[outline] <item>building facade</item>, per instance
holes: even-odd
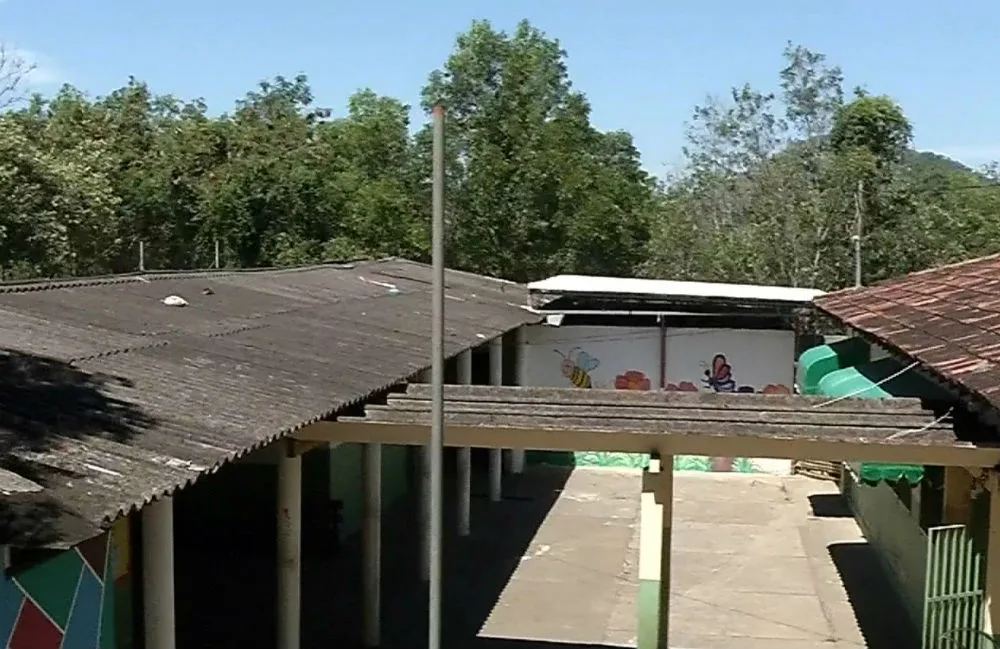
[[[579,276],[559,276],[528,285],[534,306],[548,317],[545,323],[527,326],[523,338],[525,365],[523,385],[650,391],[786,394],[793,393],[797,337],[793,326],[796,310],[807,306],[820,291],[776,287]],[[676,456],[675,470],[791,473],[790,461],[743,457]],[[537,461],[572,462],[576,465],[645,467],[649,456],[619,453],[575,453],[571,459],[564,454],[533,454]]]

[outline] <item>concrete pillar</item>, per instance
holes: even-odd
[[[526,329],[522,326],[516,330],[516,385],[523,386],[527,384],[526,365],[526,354],[527,350],[526,335]],[[518,474],[523,473],[525,466],[525,449],[511,449],[510,455],[511,459],[510,464],[510,469],[513,473]]]
[[[497,448],[489,450],[489,497],[492,502],[499,502],[502,497],[502,449]],[[489,341],[489,358],[490,384],[496,386],[503,385],[502,338],[499,336]]]
[[[668,649],[670,583],[673,469],[673,456],[651,459],[649,468],[644,470],[641,499],[638,617],[638,649]]]
[[[277,487],[277,568],[278,575],[277,594],[277,649],[300,649],[301,606],[300,596],[301,572],[302,492],[302,467],[301,456],[297,455],[292,445],[288,444],[285,450],[281,453],[277,463],[278,482]]]
[[[458,509],[457,516],[457,531],[460,536],[469,536],[471,529],[471,447],[458,448],[457,463],[457,505]],[[457,378],[459,384],[468,385],[472,383],[472,350],[466,350],[457,356]]]
[[[362,446],[363,539],[363,580],[362,584],[363,596],[363,640],[366,647],[377,647],[380,643],[381,516],[382,512],[382,444],[369,443]]]
[[[986,485],[989,491],[989,514],[986,555],[986,569],[983,625],[985,633],[996,641],[1000,638],[1000,473],[990,470]]]
[[[174,552],[173,515],[173,504],[171,496],[158,498],[141,510],[142,538],[143,614],[145,645],[146,649],[175,649],[176,643]]]

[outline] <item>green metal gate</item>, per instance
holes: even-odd
[[[985,559],[974,545],[972,534],[964,524],[929,528],[928,537],[922,642],[923,649],[984,649],[993,645],[984,644],[981,634]]]

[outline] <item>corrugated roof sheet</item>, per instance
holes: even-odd
[[[770,301],[807,304],[823,292],[817,289],[687,281],[571,275],[559,275],[527,284],[529,292],[565,295],[609,295],[684,298],[696,298],[759,301]]]
[[[190,483],[205,472],[414,375],[429,365],[431,268],[401,259],[285,270],[175,274],[0,287],[0,469],[8,473],[0,484],[22,492],[33,482],[45,488],[39,493],[0,496],[0,543],[68,546],[90,535],[125,511]],[[522,285],[451,271],[446,278],[446,353],[450,356],[540,317],[524,308],[527,293]],[[189,306],[169,307],[161,302],[168,294],[184,297]]]
[[[818,298],[815,303],[818,309],[895,350],[918,361],[942,378],[994,408],[1000,407],[1000,271],[1000,256],[991,256],[915,273],[866,288],[844,290]]]

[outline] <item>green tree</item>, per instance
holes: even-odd
[[[589,123],[590,107],[583,95],[571,88],[564,53],[558,42],[523,20],[511,35],[495,29],[486,21],[475,21],[468,32],[460,36],[444,68],[432,73],[423,92],[423,106],[428,113],[436,102],[447,108],[450,182],[448,214],[451,261],[461,267],[522,281],[569,270],[628,274],[641,259],[642,245],[647,236],[647,212],[653,189],[650,179],[641,170],[638,154],[627,133],[602,134]],[[425,147],[430,139],[425,135],[420,140]]]

